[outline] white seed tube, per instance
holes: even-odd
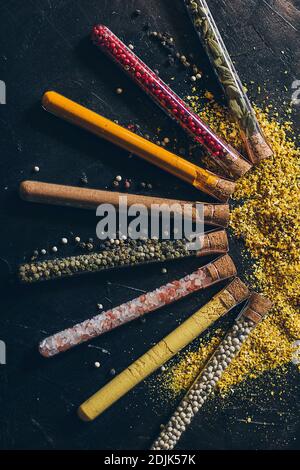
[[[227,334],[221,344],[216,350],[204,368],[180,403],[175,412],[152,446],[151,450],[169,450],[175,447],[181,436],[210,395],[214,393],[216,385],[231,362],[234,357],[236,357],[245,341],[257,324],[270,309],[272,305],[270,301],[259,294],[252,293],[248,303],[242,311],[231,330]]]

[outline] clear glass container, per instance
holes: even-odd
[[[241,156],[238,152],[216,135],[209,126],[202,121],[198,115],[193,112],[181,98],[177,95],[145,64],[118,38],[105,26],[98,25],[93,28],[92,37],[93,42],[119,65],[170,117],[174,119],[199,143],[207,150],[212,158],[233,178],[238,178],[251,168],[251,165],[245,160]]]
[[[265,158],[272,156],[273,152],[265,137],[259,124],[254,110],[243,86],[226,47],[213,17],[205,0],[184,0],[190,17],[202,44],[208,56],[225,93],[230,111],[238,123],[240,130],[242,139],[249,158],[253,164],[257,164]]]

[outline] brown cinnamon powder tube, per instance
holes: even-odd
[[[191,216],[193,220],[197,221],[200,217],[197,211],[196,204],[202,204],[203,208],[203,222],[210,225],[228,227],[230,213],[228,204],[218,204],[187,201],[125,193],[110,191],[93,189],[33,181],[23,181],[20,185],[19,192],[22,199],[26,201],[40,203],[94,210],[101,204],[110,204],[118,209],[121,199],[126,197],[128,206],[135,204],[143,204],[149,211],[153,205],[164,206],[167,211],[171,208],[183,212],[184,207],[191,206]]]

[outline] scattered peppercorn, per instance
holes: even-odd
[[[88,183],[88,178],[86,174],[84,172],[80,178],[80,182],[85,185],[89,184]]]
[[[137,17],[141,15],[141,10],[140,9],[136,9],[133,13],[133,17]]]

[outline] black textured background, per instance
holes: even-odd
[[[95,276],[27,287],[7,281],[7,262],[12,274],[16,265],[38,248],[50,248],[64,236],[78,235],[84,238],[95,235],[96,219],[94,213],[27,204],[19,200],[17,191],[20,180],[33,178],[45,181],[77,185],[83,171],[87,174],[90,187],[106,188],[117,173],[132,178],[135,192],[140,181],[146,180],[153,184],[152,194],[200,199],[198,194],[182,183],[121,150],[46,113],[40,108],[43,91],[53,89],[123,124],[138,123],[142,131],[154,135],[158,126],[163,129],[162,135],[176,135],[183,146],[187,143],[181,131],[111,63],[91,46],[88,36],[94,22],[105,23],[126,42],[134,43],[136,52],[181,94],[185,96],[192,89],[185,72],[165,67],[166,55],[148,38],[143,26],[149,22],[150,29],[172,33],[179,49],[186,54],[192,51],[205,75],[198,90],[208,88],[218,94],[218,86],[197,41],[180,0],[26,0],[2,0],[0,4],[0,78],[7,84],[7,104],[0,107],[1,270],[4,278],[1,291],[0,338],[7,343],[7,365],[0,366],[0,448],[73,449],[147,449],[159,430],[159,425],[166,420],[177,403],[161,400],[159,391],[146,382],[127,395],[92,424],[81,423],[76,415],[77,405],[108,381],[110,368],[120,371],[204,303],[221,285],[147,316],[146,323],[136,321],[93,341],[92,346],[84,345],[52,360],[44,360],[38,356],[37,344],[45,336],[97,313],[96,304],[117,305],[137,295],[135,289],[150,290],[166,281],[191,271],[201,262],[179,262],[168,269],[168,275],[161,275],[159,267],[150,267],[103,276]],[[260,103],[266,95],[256,96],[257,85],[261,84],[282,113],[291,99],[291,82],[299,76],[299,1],[253,0],[210,0],[209,3],[244,81],[254,83],[250,90],[251,98]],[[268,374],[223,401],[214,398],[199,414],[178,447],[182,449],[296,448],[299,444],[299,377],[292,367],[285,382],[277,382],[275,374]],[[232,253],[242,271],[238,242],[232,242]],[[33,165],[40,165],[40,174],[32,175]],[[229,325],[237,312],[233,312],[224,322]],[[61,253],[73,252],[74,248],[60,248]],[[114,92],[118,86],[125,90],[120,96]],[[101,369],[93,368],[94,361],[101,361]],[[142,10],[140,17],[131,16],[136,9]],[[94,347],[108,349],[109,355]],[[299,124],[299,111],[294,120]]]

